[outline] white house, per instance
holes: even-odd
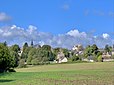
[[[61,63],[68,62],[68,61],[63,52],[59,52],[57,56],[57,63]]]

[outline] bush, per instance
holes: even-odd
[[[97,62],[103,62],[102,56],[100,56],[102,55],[98,56],[97,60],[99,61]]]
[[[25,68],[26,66],[24,58],[23,60],[22,58],[19,62],[19,66],[17,67],[21,68]]]

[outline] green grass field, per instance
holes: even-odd
[[[49,65],[35,66],[26,68],[16,69],[17,72],[15,73],[0,74],[0,85],[114,85],[114,62],[105,62],[101,63],[84,63],[66,64],[61,64]]]

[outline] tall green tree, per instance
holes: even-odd
[[[51,46],[49,45],[43,45],[42,47],[42,51],[43,50],[51,51]]]
[[[17,52],[17,54],[20,50],[20,49],[19,45],[16,44],[11,46],[11,50]]]
[[[26,47],[22,53],[21,55],[21,59],[25,59],[25,63],[27,60],[29,51],[33,48],[31,47]]]
[[[7,46],[7,42],[6,41],[3,43],[6,47]]]
[[[27,60],[27,64],[34,64],[32,65],[44,64],[50,61],[52,61],[56,58],[55,57],[51,49],[51,46],[47,45],[45,45],[40,48],[33,48],[29,51]]]
[[[25,42],[23,46],[23,50],[21,55],[21,59],[24,59],[26,63],[28,56],[28,54],[32,47],[29,47],[27,42]]]
[[[64,48],[62,49],[65,56],[65,57],[69,57],[70,56],[69,51],[68,49]]]
[[[93,56],[94,59],[97,59],[98,56],[102,55],[102,53],[99,50],[96,44],[93,44],[91,47],[90,45],[86,47],[85,51],[84,51],[84,55],[86,58],[90,56]],[[96,61],[97,61],[97,60]]]
[[[31,42],[31,46],[32,48],[34,44],[33,43],[33,39]]]
[[[31,63],[32,61],[35,54],[36,56],[36,48],[32,48],[29,52],[28,54],[27,63],[28,64],[33,64]]]
[[[12,57],[14,62],[13,63],[14,67],[17,67],[18,66],[20,57],[18,53],[20,52],[20,48],[19,45],[15,44],[16,45],[12,45],[9,49],[10,49],[10,54]]]
[[[55,48],[54,47],[53,52],[56,56],[58,53],[58,51],[59,53],[61,48]]]
[[[14,61],[11,55],[10,56],[10,52],[7,46],[6,46],[2,43],[0,43],[0,72],[5,72],[12,68],[13,68],[14,65],[13,64]]]
[[[26,41],[23,46],[23,53],[28,46],[28,43]]]

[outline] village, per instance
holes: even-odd
[[[101,49],[98,50],[101,52],[102,52],[102,57],[103,61],[102,62],[114,61],[114,57],[111,56],[114,56],[114,49],[113,47],[111,52],[105,52],[105,50]],[[69,51],[69,53],[74,52],[74,54],[77,56],[85,54],[84,53],[84,49],[82,45],[74,45],[74,48],[73,46],[72,50]],[[67,59],[62,51],[60,51],[57,56],[58,61],[56,62],[60,63],[64,62],[68,62],[68,59]],[[93,56],[91,55],[86,58],[82,57],[82,61],[93,62],[95,62]],[[72,57],[71,55],[70,57]]]
[[[78,56],[76,57],[80,56],[79,57],[77,60],[88,62],[98,62],[98,60],[95,60],[95,56],[93,55],[89,55],[86,57],[84,56],[86,48],[82,47],[84,46],[80,44],[76,45],[74,45],[71,50],[66,49],[67,51],[68,56],[67,54],[66,56],[63,49],[65,48],[58,48],[58,52],[56,53],[55,60],[51,61],[51,63],[66,63],[70,61],[68,60],[73,58],[73,56]],[[104,50],[102,47],[102,49],[98,49],[98,52],[102,53],[101,54],[101,59],[102,57],[101,62],[109,62],[114,61],[114,46],[113,46],[109,49],[111,50],[106,51],[105,47],[106,48],[105,46]],[[42,47],[38,44],[34,45],[33,46],[33,41],[30,43],[32,43],[32,47],[37,49]],[[23,52],[23,47],[20,52],[19,50],[19,53],[18,53],[21,57]],[[51,48],[52,53],[54,50],[55,49],[57,48]],[[27,64],[26,61],[25,64]],[[108,46],[107,44],[106,46]],[[107,48],[108,50],[108,47]]]

